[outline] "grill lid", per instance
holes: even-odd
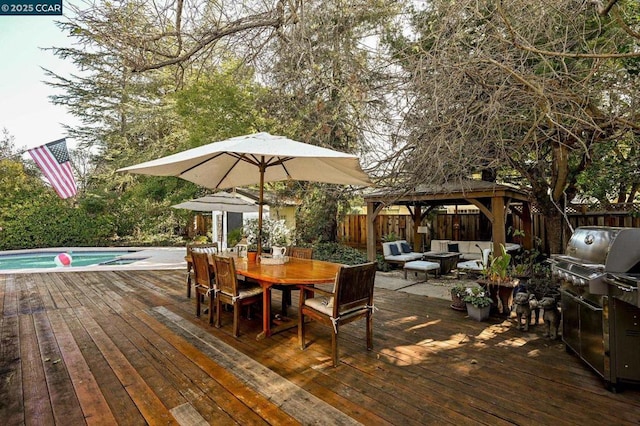
[[[593,264],[598,264],[605,265],[608,256],[609,248],[622,228],[585,227],[580,227],[575,230],[568,243],[565,254],[570,257],[575,259],[576,263]]]

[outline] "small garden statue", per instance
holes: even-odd
[[[561,316],[555,298],[551,297],[543,297],[540,304],[544,311],[543,318],[545,325],[546,329],[545,330],[544,337],[549,337],[554,340],[556,340],[558,336],[558,330],[561,318]]]
[[[528,331],[531,320],[533,310],[537,307],[538,303],[534,296],[536,295],[523,291],[516,293],[514,298],[517,326],[515,327],[519,330]]]

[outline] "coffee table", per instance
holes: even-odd
[[[460,253],[452,252],[424,252],[423,255],[423,260],[437,262],[440,266],[440,274],[445,274],[449,273],[452,269],[456,269],[458,263],[460,258]]]

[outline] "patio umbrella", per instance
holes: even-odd
[[[259,185],[259,222],[258,253],[261,253],[262,213],[264,183],[291,179],[326,183],[368,186],[372,184],[369,178],[361,168],[357,156],[320,147],[265,133],[258,133],[233,138],[205,145],[158,159],[120,169],[119,171],[159,176],[176,176],[208,188],[218,189],[257,184]]]
[[[218,211],[222,212],[243,213],[258,212],[260,207],[256,204],[245,200],[234,194],[220,191],[214,194],[204,196],[171,206],[172,208],[185,209],[202,212],[209,212]],[[221,238],[224,239],[225,232],[223,223],[223,230]],[[220,249],[224,248],[223,239],[221,242]],[[216,232],[212,229],[213,234],[218,234]]]
[[[259,212],[259,207],[257,204],[247,201],[235,195],[225,192],[217,192],[217,193],[201,197],[171,206],[171,207],[181,209],[187,209],[195,211],[207,212],[212,211],[220,211],[237,213],[252,212]]]

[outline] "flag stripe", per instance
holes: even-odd
[[[29,153],[58,194],[62,198],[68,198],[74,196],[77,190],[71,164],[68,160],[66,141],[63,139],[29,150]],[[64,156],[58,156],[58,158],[64,158],[64,162],[59,163],[52,150],[57,150],[59,155],[62,149]]]

